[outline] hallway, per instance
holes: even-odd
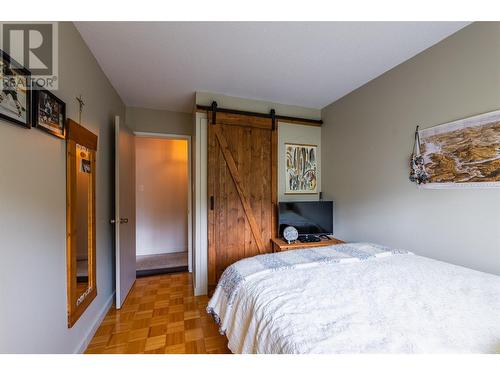
[[[172,253],[148,255],[136,255],[136,268],[137,276],[139,277],[164,273],[181,272],[188,272],[188,252],[175,252],[177,253]]]
[[[219,334],[217,325],[205,310],[208,300],[207,296],[193,297],[192,275],[188,273],[179,273],[147,277],[137,279],[121,310],[117,310],[112,306],[88,347],[86,354],[137,354],[141,353],[150,354],[217,354],[230,353],[225,336]]]

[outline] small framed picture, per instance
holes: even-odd
[[[53,135],[62,139],[65,139],[65,124],[66,120],[65,107],[65,103],[50,92],[46,90],[36,90],[34,104],[34,118],[33,122],[36,127]]]
[[[90,160],[81,158],[81,165],[80,172],[85,173],[91,174],[91,165]]]
[[[31,77],[31,73],[14,60],[6,53],[0,50],[0,118],[27,128],[31,128],[31,91],[30,87]]]

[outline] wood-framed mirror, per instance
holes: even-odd
[[[72,327],[97,295],[96,278],[96,248],[95,205],[97,136],[73,120],[67,119],[66,147],[67,179],[67,292],[68,328]]]

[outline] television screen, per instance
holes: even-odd
[[[312,201],[308,202],[279,202],[279,233],[281,237],[285,226],[292,226],[296,228],[300,235],[312,235],[333,234],[333,201]]]

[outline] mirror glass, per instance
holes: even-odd
[[[67,277],[67,293],[68,327],[71,328],[92,302],[97,295],[96,272],[96,235],[95,210],[96,160],[98,138],[99,137],[71,119],[68,119],[66,133],[66,196],[67,200],[66,231]]]
[[[89,150],[82,146],[77,144],[76,149],[76,205],[77,207],[76,226],[76,284],[77,304],[85,295],[89,287],[89,269],[90,265],[89,261],[90,257],[89,250],[89,227],[91,208],[90,204],[91,200],[90,191],[91,193],[91,163]]]

